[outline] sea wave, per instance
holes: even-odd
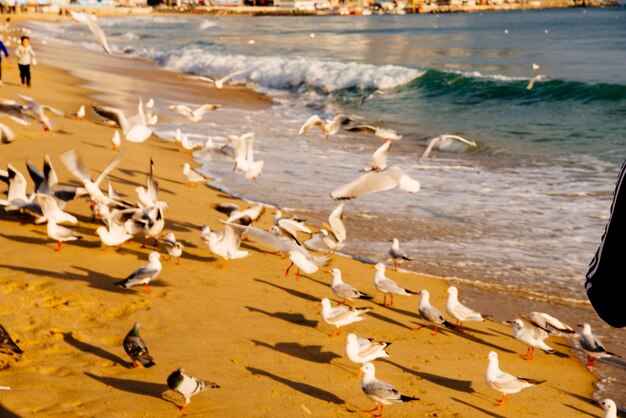
[[[180,50],[166,53],[154,58],[161,65],[171,70],[209,76],[223,76],[235,71],[244,71],[237,79],[255,83],[263,87],[274,89],[291,89],[303,87],[310,87],[329,92],[353,88],[364,89],[391,89],[404,85],[421,76],[422,72],[416,69],[392,65],[379,66],[375,65],[308,58],[294,58],[275,56],[251,56],[216,53],[200,47],[191,46]]]

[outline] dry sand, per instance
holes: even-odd
[[[14,390],[0,393],[0,416],[158,417],[179,415],[180,396],[166,389],[168,373],[183,365],[190,375],[220,383],[221,388],[195,396],[185,415],[246,417],[369,416],[359,410],[373,408],[354,376],[357,369],[343,355],[346,332],[392,341],[389,361],[376,361],[378,377],[393,384],[403,392],[423,400],[386,408],[386,417],[551,417],[600,416],[600,409],[591,403],[594,377],[571,355],[568,341],[552,337],[549,343],[559,351],[558,356],[538,352],[534,361],[525,361],[518,356],[527,349],[511,337],[510,327],[493,322],[469,326],[465,334],[446,330],[434,337],[430,329],[412,330],[423,322],[417,315],[418,297],[398,297],[392,309],[365,302],[358,305],[374,308],[364,321],[348,327],[340,337],[328,337],[332,329],[321,320],[319,299],[330,296],[330,276],[320,271],[299,281],[282,275],[289,262],[252,244],[244,245],[253,252],[247,259],[231,261],[226,271],[199,239],[199,231],[204,222],[219,230],[222,216],[213,209],[213,204],[235,200],[208,187],[187,188],[180,166],[191,159],[173,144],[153,138],[142,144],[124,143],[125,158],[110,177],[119,191],[134,200],[134,188],[145,183],[149,157],[154,158],[162,199],[168,202],[165,231],[174,231],[187,248],[179,266],[167,262],[150,295],[139,289],[122,290],[112,284],[145,263],[151,248],[141,249],[139,238],[120,252],[100,248],[86,200],[72,201],[66,209],[80,218],[77,230],[84,234],[84,240],[67,244],[57,253],[43,226],[35,226],[29,218],[0,211],[0,321],[26,352],[20,360],[2,355],[5,367],[0,373],[0,385],[10,385]],[[93,122],[92,112],[85,121],[56,117],[56,131],[45,133],[37,126],[19,127],[8,121],[19,137],[15,143],[0,146],[0,167],[11,163],[25,174],[25,160],[40,164],[49,153],[62,182],[71,183],[73,179],[58,159],[59,153],[74,147],[94,174],[116,155],[110,148],[111,128]],[[13,98],[19,91],[71,113],[95,96],[96,83],[86,90],[77,79],[56,68],[43,65],[34,68],[34,87],[28,91],[17,85],[17,68],[4,64],[2,98]],[[503,369],[516,375],[548,380],[545,384],[514,394],[505,408],[492,405],[501,396],[487,387],[483,379],[489,350],[498,351]],[[142,334],[157,364],[151,369],[132,369],[120,343],[135,321],[142,322]],[[381,299],[372,284],[372,266],[335,256],[328,267],[341,267],[345,280]],[[389,276],[412,290],[429,289],[434,305],[444,310],[446,281],[407,273],[389,272]],[[77,60],[78,50],[56,50],[56,60]],[[225,105],[238,101],[229,89],[221,93]],[[43,64],[52,55],[36,43]],[[268,210],[261,225],[268,226],[274,213]],[[97,55],[104,65],[113,59]],[[175,82],[164,71],[160,77]],[[259,100],[251,94],[245,102]]]

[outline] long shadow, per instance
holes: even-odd
[[[407,329],[411,330],[415,329],[408,325],[407,325],[395,320],[384,316],[372,311],[369,311],[367,315],[387,323],[399,326]]]
[[[288,342],[279,342],[274,345],[271,345],[261,341],[255,340],[251,340],[255,345],[267,348],[297,358],[316,363],[325,364],[331,363],[333,359],[342,357],[332,352],[326,351],[322,351],[322,346],[318,345],[302,345],[298,343]]]
[[[310,320],[306,318],[303,314],[299,313],[277,312],[268,312],[258,308],[247,306],[244,307],[251,312],[256,312],[294,324],[306,327],[317,328],[318,321],[314,320]]]
[[[338,405],[342,405],[346,402],[332,393],[305,383],[293,381],[273,374],[264,370],[251,367],[246,367],[247,370],[254,375],[259,375],[264,376],[290,387],[291,388],[304,394],[320,400],[333,403]]]
[[[561,392],[580,400],[589,404],[596,405],[596,401],[594,399],[587,397],[571,392],[566,391],[564,390],[560,390]]]
[[[284,287],[268,281],[256,278],[255,277],[254,281],[268,285],[281,290],[293,296],[295,296],[311,302],[319,302],[320,299],[311,295],[307,293],[301,292],[297,290]]]
[[[20,415],[17,414],[7,409],[2,405],[0,403],[0,417],[7,418],[21,418]]]
[[[496,344],[491,343],[486,341],[467,333],[455,333],[456,336],[460,337],[479,344],[498,350],[498,351],[510,353],[515,353],[515,351],[505,348]]]
[[[398,368],[407,373],[412,374],[422,379],[428,380],[432,383],[451,389],[462,392],[471,393],[475,393],[471,386],[472,382],[468,380],[460,380],[432,374],[411,369],[389,360],[385,359],[379,360],[388,363]]]
[[[163,398],[162,395],[168,388],[165,384],[160,384],[149,382],[127,379],[116,378],[112,377],[98,376],[88,372],[84,372],[85,375],[95,380],[119,390],[140,395],[148,396],[173,403],[173,401]]]
[[[70,345],[83,352],[91,354],[112,362],[119,364],[126,367],[130,367],[131,363],[125,361],[120,357],[101,348],[82,341],[78,340],[69,332],[65,333],[62,333],[64,341]]]
[[[592,417],[596,417],[597,416],[593,414],[576,407],[575,406],[564,403],[563,404],[563,405],[578,412],[580,414],[584,414]]]
[[[471,404],[462,400],[452,397],[450,398],[456,402],[457,402],[477,410],[489,416],[496,418],[505,418],[505,416],[494,413],[487,410]]]

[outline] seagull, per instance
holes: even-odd
[[[600,407],[605,411],[603,418],[617,418],[617,407],[614,401],[610,399],[604,399],[602,400],[597,402]]]
[[[313,232],[307,227],[306,227],[303,220],[293,217],[287,216],[283,216],[281,210],[276,210],[274,220],[274,225],[277,226],[281,233],[285,235],[289,238],[293,240],[299,245],[301,244],[297,237],[297,232],[302,232],[307,234],[311,234]]]
[[[550,80],[550,76],[549,78],[548,76],[539,74],[539,75],[534,76],[528,83],[526,87],[527,90],[532,90],[536,82]]]
[[[5,328],[0,324],[0,352],[8,354],[13,354],[20,355],[24,353],[19,347],[13,340],[10,336]]]
[[[420,189],[420,182],[410,178],[402,169],[397,166],[393,166],[379,172],[370,172],[363,174],[355,180],[335,190],[331,193],[331,197],[336,200],[348,200],[357,198],[367,194],[390,190],[398,187],[402,190],[411,193],[417,193]]]
[[[540,312],[531,312],[529,315],[529,321],[534,325],[540,328],[549,333],[555,331],[568,334],[572,334],[576,332],[572,327],[566,324],[554,317],[546,313]]]
[[[341,327],[347,325],[366,319],[360,316],[372,310],[365,307],[361,309],[340,305],[333,308],[330,301],[327,297],[321,300],[322,308],[322,317],[327,324],[334,325],[336,329],[330,336],[335,336],[341,334]]]
[[[152,130],[147,127],[147,123],[143,109],[143,106],[140,100],[138,107],[138,114],[133,116],[128,116],[120,109],[108,106],[103,106],[92,104],[92,108],[98,115],[115,123],[122,131],[127,141],[135,143],[141,143],[148,139],[152,134]]]
[[[389,251],[389,257],[393,260],[394,264],[394,270],[397,271],[401,260],[412,261],[413,259],[409,257],[405,251],[400,248],[399,243],[399,239],[393,238],[391,247]]]
[[[92,14],[78,12],[74,11],[70,11],[70,15],[76,22],[81,23],[87,26],[94,36],[98,43],[106,53],[110,55],[112,53],[105,34],[97,22],[97,16]]]
[[[249,251],[244,251],[239,249],[241,244],[242,239],[243,229],[237,228],[237,225],[227,223],[224,227],[224,231],[220,233],[211,231],[208,225],[204,225],[201,234],[201,238],[207,245],[212,253],[221,257],[224,259],[221,269],[225,269],[229,259],[238,259],[247,257],[250,253]]]
[[[376,90],[371,93],[367,95],[363,95],[360,102],[360,106],[362,107],[366,101],[371,99],[375,97],[377,95],[385,95],[386,93],[382,90]]]
[[[42,223],[51,220],[58,224],[64,223],[77,224],[78,222],[76,217],[60,209],[55,198],[47,194],[37,193],[36,196],[36,200],[40,207],[43,215],[42,217],[36,220],[36,223]]]
[[[229,80],[238,75],[242,74],[245,71],[241,70],[239,70],[231,73],[221,78],[203,77],[203,79],[210,82],[214,84],[216,89],[220,90],[227,84]]]
[[[153,109],[155,103],[153,98],[150,98],[145,104],[145,108],[148,109]]]
[[[386,141],[394,141],[402,139],[402,136],[398,134],[395,130],[377,127],[369,125],[356,125],[349,127],[345,128],[346,131],[352,132],[372,134],[373,135],[381,138]]]
[[[175,257],[176,259],[176,265],[180,265],[180,258],[182,254],[184,247],[182,243],[176,240],[174,232],[169,232],[165,235],[165,239],[162,241],[165,246],[167,251],[170,258]]]
[[[485,376],[485,381],[489,387],[503,394],[503,398],[495,405],[499,406],[503,406],[506,402],[510,394],[517,393],[526,388],[546,382],[544,380],[540,380],[516,377],[501,370],[500,371],[498,355],[495,351],[490,351],[488,357],[488,365]]]
[[[459,325],[463,331],[463,322],[470,321],[484,322],[485,320],[480,313],[463,305],[458,299],[458,289],[454,286],[450,286],[447,291],[448,296],[445,309],[447,313],[457,321],[457,325]]]
[[[149,354],[148,349],[144,341],[139,334],[140,323],[136,322],[133,327],[128,333],[123,342],[123,348],[132,361],[132,368],[137,368],[139,362],[145,368],[153,367],[155,364],[151,355]]]
[[[375,266],[376,272],[374,278],[374,285],[376,289],[382,292],[384,296],[383,306],[387,306],[386,301],[387,294],[390,294],[391,300],[389,306],[393,306],[394,295],[410,296],[417,293],[400,287],[397,283],[390,279],[386,277],[385,272],[385,266],[381,263],[377,263]]]
[[[337,243],[341,244],[346,240],[347,236],[346,228],[343,222],[343,212],[345,204],[346,203],[342,202],[331,212],[328,219],[330,227],[330,231],[335,239]]]
[[[13,142],[16,138],[14,132],[7,125],[0,123],[0,143],[7,144]]]
[[[426,290],[422,290],[419,292],[420,296],[420,300],[418,308],[418,312],[423,319],[434,324],[434,331],[433,335],[437,336],[437,325],[443,325],[448,328],[454,328],[453,324],[446,321],[441,313],[438,309],[431,305],[429,300],[430,296],[429,292]],[[418,331],[426,325],[422,325],[417,328]]]
[[[531,67],[533,71],[538,71],[540,69],[540,65],[535,63],[532,63]]]
[[[39,206],[34,200],[36,196],[35,194],[27,195],[26,190],[27,186],[27,182],[23,174],[10,164],[8,164],[6,174],[2,176],[3,181],[8,182],[9,186],[6,200],[0,200],[0,205],[5,206],[5,210],[10,211],[19,210],[21,213],[25,211],[36,217],[41,217],[43,215]]]
[[[115,151],[119,151],[121,144],[121,140],[118,129],[117,131],[116,129],[115,132],[111,140],[112,148]]]
[[[152,251],[149,255],[149,263],[139,268],[123,280],[116,283],[115,284],[124,288],[127,289],[133,286],[143,284],[146,293],[150,293],[151,291],[148,287],[149,282],[154,279],[157,278],[162,269],[162,265],[160,261],[160,253]]]
[[[81,105],[79,109],[74,114],[75,117],[81,119],[85,117],[86,113],[85,106],[83,105]]]
[[[198,122],[202,119],[204,115],[210,111],[214,111],[222,107],[221,105],[213,104],[206,104],[202,105],[195,109],[192,109],[188,106],[181,104],[169,106],[169,109],[186,117],[192,122]]]
[[[345,347],[345,352],[347,356],[352,362],[362,364],[381,358],[389,357],[389,355],[385,349],[392,343],[386,342],[380,342],[373,339],[360,338],[354,333],[347,334],[347,343]]]
[[[392,142],[389,140],[385,140],[383,144],[375,151],[373,155],[370,163],[370,167],[359,170],[362,172],[377,172],[385,170],[387,167],[387,160],[389,152]]]
[[[520,319],[516,319],[510,323],[512,324],[512,332],[515,339],[524,344],[528,345],[528,349],[526,355],[521,356],[527,360],[533,360],[534,356],[534,348],[536,347],[541,349],[547,353],[552,354],[556,351],[549,346],[544,341],[549,335],[546,331],[530,323],[526,323]]]
[[[617,354],[609,352],[598,338],[593,335],[591,327],[587,322],[582,324],[583,329],[580,333],[579,340],[581,346],[587,355],[587,366],[591,366],[594,365],[596,358],[607,358],[615,356],[620,357]]]
[[[332,136],[338,132],[341,126],[349,123],[355,118],[341,114],[340,114],[331,119],[322,120],[318,115],[314,115],[309,118],[302,126],[299,131],[299,135],[302,135],[309,131],[313,126],[319,126],[322,133],[324,137]]]
[[[345,243],[338,243],[329,233],[325,228],[321,228],[317,233],[313,234],[311,238],[303,242],[303,245],[308,249],[316,251],[326,251],[334,253],[341,250],[345,247]]]
[[[333,268],[329,273],[331,273],[333,277],[331,288],[334,294],[339,297],[346,301],[346,300],[351,301],[357,299],[370,300],[374,298],[366,294],[361,292],[353,286],[342,281],[342,274],[341,270],[337,268]]]
[[[228,203],[226,204],[219,204],[215,207],[218,211],[227,215],[228,216],[227,223],[235,223],[240,225],[247,226],[251,224],[259,218],[266,208],[261,203],[254,206],[251,206],[243,210],[237,205],[233,203]]]
[[[68,202],[77,196],[77,188],[57,188],[58,184],[58,177],[52,165],[50,157],[46,154],[44,157],[43,172],[39,171],[35,166],[28,161],[26,162],[28,171],[31,178],[35,184],[35,193],[44,194],[53,197],[59,209],[64,209],[67,203]]]
[[[447,152],[454,152],[459,143],[464,144],[468,147],[477,147],[477,143],[457,135],[444,134],[430,139],[424,151],[420,157],[418,161],[423,161],[428,158],[431,152],[434,148],[440,151]]]
[[[367,413],[372,412],[378,412],[380,408],[380,413],[374,416],[379,417],[383,417],[383,410],[385,405],[391,405],[394,403],[401,403],[419,400],[419,398],[412,397],[403,395],[390,384],[386,382],[376,379],[375,374],[375,366],[371,363],[368,362],[363,365],[360,370],[362,371],[361,386],[364,393],[367,397],[376,403],[375,408],[370,410],[362,411]]]
[[[241,161],[238,165],[245,173],[246,178],[250,180],[255,180],[260,175],[264,165],[264,161],[260,160],[254,161],[254,150],[255,136],[253,135],[247,138],[246,145],[245,159]]]
[[[82,238],[82,236],[71,230],[57,224],[54,219],[48,219],[47,226],[47,233],[49,237],[57,242],[57,246],[54,251],[56,252],[60,251],[63,242],[74,241]]]
[[[217,384],[212,382],[204,381],[186,375],[183,368],[179,368],[168,376],[167,383],[169,388],[181,394],[185,398],[185,403],[179,407],[178,407],[181,411],[187,408],[192,396],[209,389],[216,389],[221,387]]]
[[[106,217],[104,219],[106,226],[101,226],[96,229],[96,233],[99,237],[103,245],[110,246],[119,246],[133,238],[133,234],[129,233],[121,219],[124,214],[122,211],[114,210]]]
[[[16,122],[25,125],[29,125],[29,119],[37,121],[42,127],[44,131],[48,131],[54,127],[53,122],[47,117],[46,112],[50,112],[62,117],[66,115],[64,112],[51,106],[40,104],[34,99],[25,95],[17,94],[18,97],[27,103],[26,105],[22,105],[14,101],[8,100],[0,100],[0,113],[3,113]]]
[[[193,184],[196,185],[199,183],[203,183],[207,181],[207,179],[198,173],[194,170],[192,170],[189,163],[184,163],[183,166],[183,175],[186,177],[187,181],[187,185],[190,186]]]

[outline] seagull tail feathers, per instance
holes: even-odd
[[[414,397],[403,395],[400,396],[400,401],[403,402],[407,402],[420,400],[419,398],[415,397]]]
[[[533,385],[538,385],[546,382],[546,380],[540,380],[529,378],[517,378]]]

